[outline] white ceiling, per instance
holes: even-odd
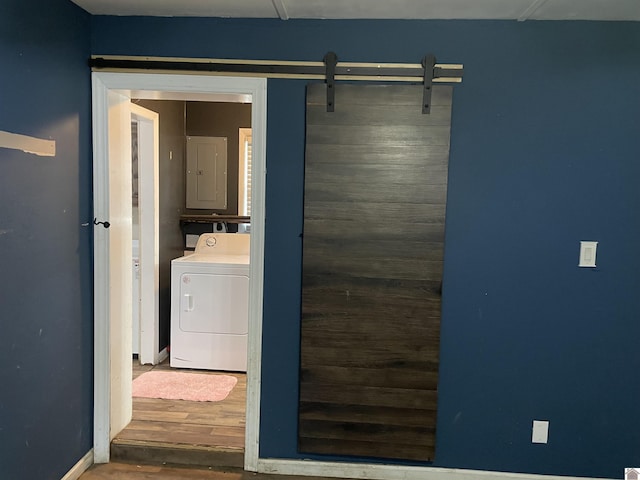
[[[92,14],[103,15],[191,16],[205,17],[308,19],[467,19],[542,20],[619,20],[640,21],[640,0],[133,0],[71,0]]]

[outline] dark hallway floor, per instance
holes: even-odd
[[[179,468],[166,466],[142,465],[119,463],[112,463],[108,464],[95,465],[81,476],[79,480],[146,480],[150,479],[157,480],[315,480],[325,480],[324,477],[311,477],[289,476],[259,474],[241,471],[222,471],[194,468]]]

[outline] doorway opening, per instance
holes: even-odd
[[[94,238],[95,266],[94,373],[94,455],[96,463],[108,462],[110,442],[131,420],[131,374],[132,342],[119,342],[131,329],[131,240],[132,230],[131,185],[130,141],[130,98],[196,101],[237,101],[242,98],[251,102],[252,156],[251,198],[252,202],[251,227],[246,415],[244,469],[252,471],[257,470],[259,434],[260,375],[264,254],[264,204],[266,124],[266,79],[188,75],[94,72],[92,76],[94,121],[94,210],[97,220],[109,219],[110,229],[96,229]]]
[[[133,281],[133,362],[134,396],[132,400],[132,421],[112,440],[111,455],[133,461],[136,452],[159,450],[184,450],[185,445],[197,445],[210,453],[226,451],[225,466],[242,467],[245,434],[247,313],[248,301],[244,295],[227,310],[223,308],[224,299],[211,300],[211,284],[203,279],[205,291],[194,301],[198,308],[193,312],[183,312],[180,300],[185,292],[179,287],[185,264],[201,234],[228,232],[239,241],[250,237],[250,225],[244,217],[249,217],[251,193],[251,104],[244,101],[206,102],[200,101],[132,99]],[[214,402],[191,401],[187,399],[157,398],[141,398],[135,394],[135,386],[154,376],[164,375],[180,384],[185,378],[197,378],[213,375],[222,382],[232,376],[238,381],[227,398]],[[156,256],[147,258],[154,268],[150,270],[137,256],[141,231],[158,224]],[[154,140],[159,153],[157,160],[156,205],[151,207],[154,195],[140,187],[139,177],[151,177],[152,173],[144,174],[151,164]],[[158,279],[155,308],[138,308],[146,299],[135,295],[154,273]],[[145,137],[139,111],[158,116],[158,138]],[[148,324],[153,311],[157,316],[158,329],[140,329],[135,326]],[[231,277],[222,277],[220,288],[227,291],[231,284]],[[234,335],[216,335],[217,329],[232,327]],[[136,355],[141,347],[147,347],[156,355]],[[205,261],[202,266],[208,279],[213,272]],[[198,457],[191,454],[183,461],[197,463]],[[190,277],[189,291],[196,285],[196,277]],[[157,212],[155,224],[149,217],[149,211]],[[195,331],[185,326],[195,321],[198,326]],[[200,171],[198,182],[188,176]],[[143,193],[150,193],[145,206]],[[194,187],[200,187],[196,193],[189,190]]]

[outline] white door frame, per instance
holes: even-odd
[[[133,339],[138,346],[140,364],[157,364],[159,360],[159,173],[159,117],[157,113],[132,103],[130,107],[133,120],[137,120],[139,141],[138,150],[139,193],[138,197],[139,251],[139,327],[139,337]]]
[[[124,150],[110,151],[110,135],[122,128],[120,124],[126,120],[116,107],[126,98],[209,101],[244,97],[252,102],[253,161],[252,168],[252,204],[250,266],[247,398],[245,440],[245,470],[256,471],[258,467],[262,321],[264,263],[264,233],[265,213],[267,80],[262,78],[136,73],[92,72],[92,84],[94,171],[94,215],[100,221],[110,221],[115,228],[109,230],[96,226],[94,238],[94,462],[100,463],[108,462],[110,441],[126,424],[121,426],[122,420],[130,416],[131,395],[127,391],[126,382],[131,380],[117,374],[131,364],[131,338],[117,349],[111,339],[112,335],[126,329],[126,311],[114,311],[113,297],[121,297],[131,305],[131,289],[120,285],[121,278],[112,278],[115,272],[118,276],[126,269],[131,279],[131,255],[111,248],[117,235],[125,236],[128,222],[129,240],[131,236],[131,197],[124,198],[122,189],[114,191],[110,175],[122,163]],[[109,216],[117,211],[115,207],[123,202],[129,203],[129,217],[110,220]],[[119,422],[113,422],[113,414],[121,417]],[[130,116],[126,126],[130,131]]]

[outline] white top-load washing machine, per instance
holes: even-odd
[[[247,363],[249,262],[250,234],[208,233],[200,236],[193,254],[172,260],[171,268],[171,328],[170,361],[171,367],[217,370],[246,371]]]

